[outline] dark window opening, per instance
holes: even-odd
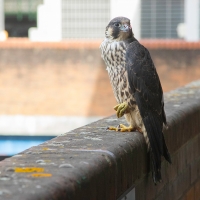
[[[36,16],[33,16],[26,14],[22,15],[6,15],[5,18],[5,29],[8,33],[10,38],[11,37],[28,37],[28,31],[30,27],[36,27]]]

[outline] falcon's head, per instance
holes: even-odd
[[[106,28],[105,34],[106,38],[117,41],[120,41],[128,39],[133,37],[133,35],[132,28],[130,24],[130,20],[128,18],[122,17],[117,17],[113,19],[112,19],[109,23]]]

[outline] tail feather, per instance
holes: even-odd
[[[161,174],[161,160],[158,164],[158,160],[157,162],[156,160],[153,153],[151,149],[150,150],[150,156],[151,168],[153,181],[155,185],[159,182],[161,182],[162,179]]]
[[[163,155],[166,160],[171,164],[172,164],[171,157],[165,142],[164,135],[163,137]]]
[[[162,130],[162,123],[160,122],[158,117],[155,117],[157,116],[153,114],[151,115],[150,115],[146,118],[143,119],[148,138],[149,138],[150,156],[151,167],[153,180],[155,184],[156,184],[161,181],[162,177],[161,176],[161,156],[164,156],[166,160],[170,163],[171,163],[171,158],[169,153],[165,142],[164,137]]]
[[[161,173],[161,159],[156,159],[151,147],[150,148],[150,156],[151,168],[153,181],[155,185],[159,182],[161,182],[162,178]],[[171,157],[168,151],[164,138],[164,135],[163,137],[163,155],[166,160],[171,164],[172,163],[171,161]]]

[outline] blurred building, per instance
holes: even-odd
[[[150,38],[175,39],[182,38],[191,41],[196,41],[200,39],[199,23],[200,13],[199,15],[200,5],[199,0],[115,0],[58,0],[54,1],[50,0],[4,0],[5,24],[5,28],[11,37],[27,37],[29,27],[36,27],[29,30],[29,36],[31,40],[48,41],[59,41],[63,39],[92,39],[104,37],[104,30],[106,25],[111,18],[122,15],[131,19],[134,32],[137,38]]]
[[[9,35],[9,37],[28,37],[28,29],[31,27],[36,26],[37,10],[38,5],[43,3],[43,0],[4,0],[4,10],[5,28]]]

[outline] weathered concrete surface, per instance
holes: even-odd
[[[163,191],[171,192],[173,181],[185,170],[187,166],[195,160],[200,163],[200,136],[200,81],[166,94],[165,96],[167,120],[169,125],[169,129],[165,131],[166,142],[172,155],[173,164],[171,166],[163,160],[162,166],[163,182],[155,188],[150,175],[148,174],[149,170],[147,151],[143,136],[139,132],[124,133],[108,131],[105,128],[110,125],[116,126],[120,123],[125,123],[124,119],[117,120],[115,116],[110,117],[69,132],[59,136],[36,147],[31,148],[13,157],[0,162],[0,199],[5,200],[40,200],[38,199],[47,200],[76,200],[80,199],[97,200],[114,200],[118,198],[131,187],[136,187],[136,199],[152,199],[156,196],[159,199],[163,199]],[[185,184],[184,191],[179,192],[178,197],[175,190],[171,199],[177,199],[181,197],[187,188]],[[200,175],[200,166],[196,164],[196,168],[195,181]],[[183,147],[182,154],[177,158],[176,154]],[[164,190],[171,187],[171,190]],[[179,179],[183,181],[188,179]]]
[[[0,180],[0,190],[3,194],[3,199],[60,199],[92,199],[115,199],[115,197],[124,192],[127,188],[131,186],[134,181],[144,175],[147,171],[146,166],[146,150],[142,135],[138,133],[118,133],[106,131],[105,127],[109,125],[116,125],[117,121],[112,117],[96,123],[91,124],[58,137],[37,147],[34,147],[14,157],[7,159],[0,164],[0,169],[1,173]],[[39,177],[32,177],[32,173],[15,173],[16,167],[29,167],[33,169],[38,166],[43,172],[37,173]],[[46,176],[45,173],[49,177],[42,177],[38,174],[44,174],[41,176]],[[138,153],[143,156],[137,156]]]

